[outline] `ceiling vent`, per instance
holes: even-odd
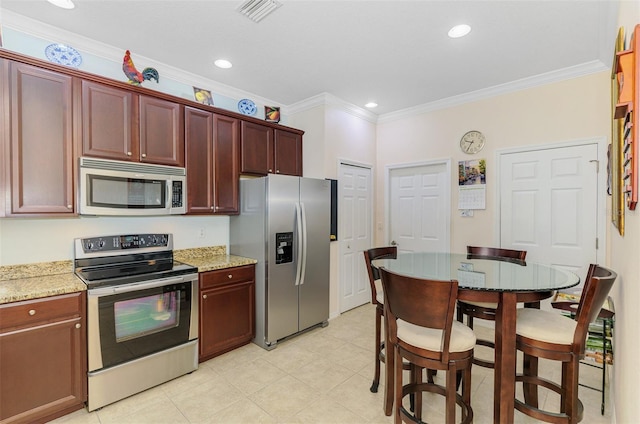
[[[238,7],[237,9],[239,12],[255,22],[259,22],[272,12],[281,6],[280,2],[273,0],[247,0]]]

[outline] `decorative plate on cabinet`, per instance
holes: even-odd
[[[248,99],[243,99],[238,102],[238,110],[242,113],[246,115],[253,115],[257,112],[257,108],[254,102]]]
[[[75,67],[79,67],[82,62],[82,56],[77,50],[72,47],[61,44],[54,43],[49,45],[45,49],[45,54],[48,59],[52,62],[63,65]]]

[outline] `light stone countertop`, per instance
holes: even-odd
[[[88,290],[83,281],[74,274],[73,261],[56,261],[40,263],[0,266],[0,304],[15,302]],[[258,263],[255,259],[248,258],[232,255],[227,255],[225,246],[208,247],[174,250],[174,260],[197,267],[199,272],[203,272]]]
[[[199,272],[203,272],[240,266],[254,264],[258,261],[254,259],[232,255],[227,255],[225,246],[217,246],[215,247],[193,248],[192,249],[174,250],[174,260],[185,263],[189,265],[197,267]]]
[[[52,262],[18,265],[0,266],[0,304],[15,302],[64,294],[77,292],[86,290],[86,286],[73,272],[72,261],[57,261]]]

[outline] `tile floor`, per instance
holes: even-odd
[[[382,410],[383,379],[378,393],[374,394],[369,391],[373,374],[374,308],[370,303],[350,311],[332,320],[326,328],[319,328],[281,343],[273,351],[266,351],[252,343],[201,364],[197,371],[90,413],[80,410],[54,421],[56,423],[123,423],[142,424],[179,423],[314,423],[338,424],[375,423],[393,423],[392,418],[385,416]],[[474,366],[472,376],[472,403],[475,424],[490,424],[492,420],[493,371]],[[600,413],[600,393],[592,390],[580,388],[580,396],[585,406],[584,424],[611,423],[611,409],[608,403],[604,417]],[[424,420],[433,423],[444,422],[443,410],[444,402],[440,396],[425,396]],[[583,365],[580,382],[598,386],[601,371]],[[541,373],[551,378],[559,377],[560,367],[554,368],[548,363],[541,362]],[[540,391],[540,405],[558,403],[555,395]],[[515,411],[515,423],[533,423],[537,421]],[[491,329],[480,327],[475,331],[489,333]],[[440,373],[437,378],[442,380],[444,374]],[[477,351],[478,356],[488,353]]]

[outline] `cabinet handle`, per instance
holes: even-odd
[[[76,330],[77,329],[81,328],[81,324],[80,323],[76,323],[75,326]]]
[[[268,170],[269,173],[273,173],[273,170],[271,169]]]
[[[127,152],[127,156],[131,156],[133,154],[131,152]]]
[[[36,313],[37,312],[33,309],[32,309],[28,311],[28,313],[30,316],[34,316]]]
[[[213,210],[214,210],[214,206],[211,206],[210,209]]]
[[[68,204],[70,205],[67,205],[68,210],[69,209],[72,209],[72,205]]]
[[[142,158],[146,158],[146,154],[144,153],[140,156],[142,156]]]
[[[276,173],[280,173],[280,171],[278,170],[276,170]]]
[[[233,275],[232,274],[228,274],[228,278],[231,279],[233,278]]]
[[[207,298],[207,297],[206,293],[205,295],[202,296],[204,300],[205,299]]]

